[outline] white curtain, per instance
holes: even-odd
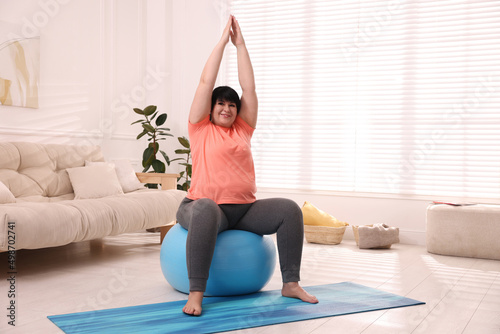
[[[302,0],[264,1],[230,0],[230,10],[239,20],[254,66],[259,100],[259,121],[252,144],[259,187],[358,193],[371,193],[478,199],[500,199],[500,1],[352,1]],[[225,79],[229,85],[238,88],[235,48],[228,47]]]

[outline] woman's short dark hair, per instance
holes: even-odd
[[[237,109],[237,113],[239,113],[241,105],[241,102],[238,93],[232,88],[228,86],[219,86],[213,90],[212,97],[212,102],[211,107],[213,111],[213,109],[218,100],[221,100],[231,102],[236,104]]]

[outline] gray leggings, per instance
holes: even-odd
[[[228,229],[236,229],[249,231],[257,234],[264,235],[277,233],[277,242],[281,272],[283,282],[296,282],[300,280],[300,270],[303,242],[303,219],[300,207],[294,202],[288,199],[276,198],[259,200],[249,204],[225,204],[217,205],[213,200],[206,198],[195,200],[184,198],[177,212],[177,222],[188,231],[186,251],[188,274],[190,282],[190,291],[205,291],[211,263],[218,233]]]

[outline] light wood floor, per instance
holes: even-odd
[[[332,246],[305,244],[303,258],[302,281],[303,286],[350,281],[423,301],[426,305],[320,319],[242,330],[234,333],[290,334],[371,333],[500,333],[500,261],[440,256],[427,253],[424,247],[399,244],[388,250],[359,250],[353,241],[345,240],[339,245]],[[8,306],[6,277],[7,269],[7,258],[5,253],[0,254],[1,281],[0,296],[0,333],[63,333],[45,317],[50,315],[162,302],[185,299],[186,295],[173,290],[164,279],[159,264],[159,235],[152,233],[133,233],[91,242],[76,243],[67,246],[47,249],[23,251],[17,252],[16,299],[16,328],[7,325],[6,310]],[[281,285],[278,270],[264,290],[280,289]]]

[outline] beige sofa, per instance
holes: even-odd
[[[105,163],[84,167],[86,163],[105,161],[98,146],[90,147],[20,142],[0,142],[0,251],[41,248],[65,245],[74,242],[94,239],[166,225],[175,219],[175,214],[180,203],[185,196],[185,192],[176,190],[162,190],[144,189],[138,180],[134,180],[139,186],[133,185],[134,190],[126,189],[116,170]],[[170,185],[175,186],[175,174],[162,176],[164,183],[170,176]],[[152,175],[139,174],[140,176],[153,177]]]
[[[483,204],[459,206],[455,206],[443,204],[430,205],[427,209],[427,228],[426,232],[427,246],[427,250],[432,253],[446,255],[500,260],[500,206]]]

